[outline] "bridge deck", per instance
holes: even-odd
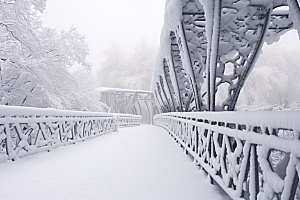
[[[210,184],[204,173],[198,169],[176,144],[164,130],[158,127],[148,125],[144,125],[139,127],[121,129],[117,132],[111,133],[74,145],[59,148],[49,153],[43,153],[34,156],[29,159],[24,159],[13,162],[4,163],[0,164],[0,178],[1,200],[14,199],[20,199],[24,198],[33,200],[38,199],[73,199],[140,199],[165,199],[170,199],[174,200],[178,199],[224,199],[217,188]]]

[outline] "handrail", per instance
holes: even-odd
[[[165,128],[195,161],[201,168],[205,170],[210,177],[212,182],[216,183],[233,199],[294,199],[299,181],[300,160],[300,143],[299,139],[300,123],[300,112],[294,111],[282,111],[278,112],[205,112],[183,113],[167,113],[154,116],[154,124]]]
[[[140,123],[142,116],[138,115],[122,114],[117,114],[118,116],[118,126],[119,128],[128,127],[136,126],[140,125]]]
[[[83,141],[87,139],[96,137],[103,134],[118,130],[118,127],[123,127],[136,126],[140,125],[141,116],[113,113],[89,112],[77,111],[73,111],[50,109],[34,108],[10,106],[0,106],[0,163],[9,160],[13,161],[22,157],[45,151],[50,151],[57,147],[75,143],[78,141]]]

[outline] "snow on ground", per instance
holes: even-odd
[[[4,163],[0,164],[0,196],[1,200],[8,200],[23,199],[38,200],[83,199],[87,199],[91,200],[95,199],[112,200],[124,199],[133,200],[154,200],[212,199],[217,200],[226,198],[221,196],[216,187],[210,184],[203,171],[199,170],[183,152],[165,130],[158,127],[147,125],[137,127],[120,129],[119,132],[113,132],[84,142],[69,146],[58,148],[50,152],[41,153],[28,159],[22,159],[15,162]]]

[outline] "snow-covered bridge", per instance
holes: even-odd
[[[64,111],[52,109],[40,109],[0,106],[0,160],[5,163],[0,164],[0,193],[2,199],[15,199],[21,195],[25,195],[32,199],[53,199],[57,194],[59,199],[76,198],[94,199],[96,196],[111,199],[161,199],[180,199],[184,197],[199,198],[206,194],[205,198],[217,199],[218,193],[222,193],[224,199],[227,193],[232,199],[293,199],[298,189],[300,162],[300,143],[299,139],[300,127],[300,112],[226,112],[168,113],[156,115],[153,122],[157,127],[152,125],[130,128],[140,124],[141,116],[132,115],[88,112]],[[185,158],[179,153],[181,148],[185,154],[190,155]],[[217,187],[213,189],[208,182],[215,183]],[[47,152],[34,155],[43,151]],[[15,193],[16,187],[19,193]]]
[[[13,162],[4,163],[0,164],[0,194],[1,200],[9,200],[22,199],[41,200],[65,199],[80,200],[87,199],[138,200],[169,199],[176,200],[187,199],[196,200],[201,198],[219,200],[228,199],[216,186],[210,185],[206,174],[195,165],[191,161],[168,135],[166,131],[158,127],[147,125],[143,125],[138,127],[120,129],[118,132],[113,132],[90,140],[65,147],[62,147],[48,153],[44,153]]]
[[[226,112],[220,113],[211,111],[234,111],[239,94],[257,59],[262,46],[265,41],[272,43],[281,35],[292,28],[300,29],[300,13],[299,0],[173,0],[166,3],[166,21],[162,32],[161,45],[153,80],[153,92],[120,90],[102,95],[117,113],[99,113],[4,107],[0,107],[0,162],[7,162],[0,165],[0,191],[1,199],[14,199],[25,195],[33,199],[68,199],[187,199],[214,199],[221,198],[244,199],[276,199],[291,200],[299,197],[300,149],[300,112]],[[120,113],[127,112],[134,114],[142,112],[139,101],[150,101],[152,105],[146,104],[148,111],[164,112],[154,116],[154,126],[128,127],[140,125],[141,116]],[[170,138],[175,140],[188,156],[184,157],[174,147]],[[42,151],[51,152],[32,156]],[[207,183],[215,183],[216,188]],[[193,164],[187,160],[192,157]],[[118,131],[118,127],[127,127]],[[202,169],[196,172],[197,166]],[[57,149],[60,146],[69,146]]]

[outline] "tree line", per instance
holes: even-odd
[[[246,82],[239,98],[239,107],[243,110],[287,110],[285,109],[294,110],[300,110],[300,88],[298,85],[300,81],[300,68],[299,61],[300,49],[296,39],[290,41],[282,37],[282,41],[280,41],[271,45],[266,45],[263,50],[256,64]],[[287,37],[293,38],[293,31],[284,37]]]
[[[84,37],[73,26],[67,31],[58,32],[54,29],[43,26],[39,15],[46,9],[46,0],[0,0],[0,82],[0,105],[6,105],[40,107],[52,107],[61,109],[84,110],[101,110],[101,104],[98,100],[94,90],[86,90],[83,84],[78,82],[85,76],[89,76],[87,71],[92,67],[85,59],[89,53],[89,49]],[[82,66],[83,71],[71,75],[69,69],[76,63]]]

